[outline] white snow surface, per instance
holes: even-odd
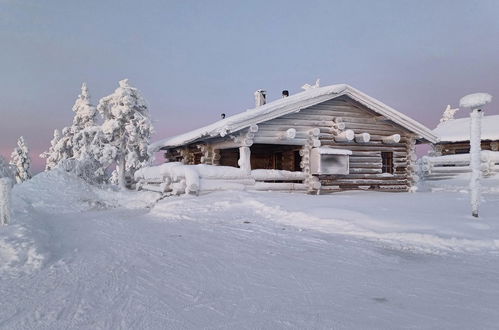
[[[446,121],[441,123],[434,129],[433,133],[438,136],[439,142],[453,142],[470,141],[470,119],[468,116],[467,118],[463,118]],[[483,116],[482,121],[481,136],[482,140],[499,140],[499,115],[491,115],[489,116]]]
[[[460,107],[471,108],[477,108],[482,106],[491,102],[492,98],[491,94],[485,93],[475,93],[464,96],[460,100]]]
[[[118,191],[92,186],[62,171],[51,171],[37,175],[31,180],[16,186],[13,191],[14,212],[11,225],[0,228],[0,329],[158,329],[162,328],[191,329],[207,328],[230,329],[415,328],[494,328],[498,325],[499,276],[499,193],[490,192],[483,195],[480,221],[469,216],[468,193],[444,192],[396,193],[347,192],[321,196],[298,194],[226,191],[194,196],[168,197],[154,204],[158,195],[140,192]]]
[[[259,123],[276,118],[289,113],[298,112],[303,109],[328,100],[344,95],[348,96],[376,112],[387,117],[397,123],[420,135],[424,138],[431,142],[435,142],[436,138],[428,128],[409,117],[401,113],[379,101],[346,84],[337,84],[323,87],[311,88],[284,98],[281,98],[266,104],[226,118],[209,125],[200,128],[177,136],[161,140],[150,145],[150,151],[155,152],[164,147],[174,147],[193,142],[199,139],[226,135]]]

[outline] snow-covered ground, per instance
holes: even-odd
[[[350,192],[320,196],[259,192],[219,192],[198,196],[169,197],[154,204],[157,194],[141,192],[120,192],[92,187],[64,173],[53,171],[37,175],[33,179],[14,188],[14,213],[11,225],[0,228],[0,327],[7,329],[65,329],[69,328],[106,329],[215,328],[219,329],[262,328],[378,328],[389,329],[412,328],[496,328],[499,320],[499,193],[485,193],[479,221],[471,218],[468,193],[460,192],[382,193],[366,192]]]

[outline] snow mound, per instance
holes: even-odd
[[[491,102],[492,98],[493,97],[489,94],[485,93],[473,93],[475,94],[471,94],[467,95],[460,99],[460,105],[461,107],[470,108],[477,108]]]
[[[25,203],[24,209],[29,206],[47,213],[63,213],[80,212],[118,207],[135,208],[141,208],[149,206],[158,197],[155,194],[146,192],[120,191],[114,186],[103,186],[99,187],[91,185],[77,177],[60,169],[56,169],[49,171],[40,173],[27,182],[15,186],[13,190],[14,203]]]

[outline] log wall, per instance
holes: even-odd
[[[276,132],[284,133],[288,129],[293,127],[296,131],[296,139],[301,139],[306,137],[311,128],[316,128],[320,130],[319,139],[322,146],[329,146],[340,149],[347,149],[352,151],[350,158],[350,170],[348,175],[323,175],[319,176],[322,185],[321,190],[326,191],[360,189],[368,189],[386,191],[408,191],[411,185],[413,172],[409,165],[416,158],[412,154],[415,138],[409,131],[389,121],[347,97],[343,97],[325,102],[302,110],[258,125],[259,129],[255,135],[255,139],[262,136],[276,136]],[[370,133],[370,142],[359,142],[355,140],[344,142],[335,141],[335,136],[338,132],[334,130],[336,122],[342,122],[342,130],[353,130],[355,134]],[[393,174],[382,173],[382,152],[393,152]],[[399,133],[402,139],[397,143],[384,143],[383,138]]]
[[[469,153],[470,149],[470,145],[469,140],[465,142],[447,143],[440,143],[434,146],[434,151],[439,155],[447,155],[460,154]],[[481,150],[499,151],[499,141],[481,141]]]

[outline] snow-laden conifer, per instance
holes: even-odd
[[[126,185],[126,176],[132,177],[136,170],[149,163],[151,157],[148,151],[148,147],[153,129],[150,119],[147,105],[139,90],[129,85],[127,78],[119,82],[119,86],[114,93],[101,99],[97,108],[104,118],[104,122],[102,126],[102,131],[105,144],[101,160],[109,163],[116,162],[117,166],[115,176],[117,176],[119,185],[123,187]]]
[[[47,171],[57,167],[60,161],[68,159],[73,156],[72,147],[72,135],[69,128],[65,127],[62,132],[58,130],[54,130],[54,136],[51,141],[51,145],[48,151],[42,153],[39,157],[46,159],[46,165],[45,170]]]
[[[21,183],[28,180],[32,177],[31,170],[31,162],[29,154],[29,149],[22,135],[17,142],[17,146],[14,150],[11,155],[11,159],[10,164],[15,172],[15,179],[17,183]]]
[[[105,168],[99,160],[102,156],[102,150],[101,127],[96,124],[98,113],[96,107],[92,105],[90,95],[86,83],[82,83],[81,92],[76,101],[72,109],[74,113],[73,122],[70,131],[72,138],[72,158],[68,160],[64,160],[64,168],[89,182],[97,182],[102,181],[105,174]]]
[[[96,121],[97,112],[96,107],[91,104],[90,95],[86,83],[83,83],[81,89],[81,93],[78,97],[72,109],[74,113],[73,123],[70,129],[73,136],[72,146],[73,156],[78,159],[84,154],[88,153],[97,130]]]

